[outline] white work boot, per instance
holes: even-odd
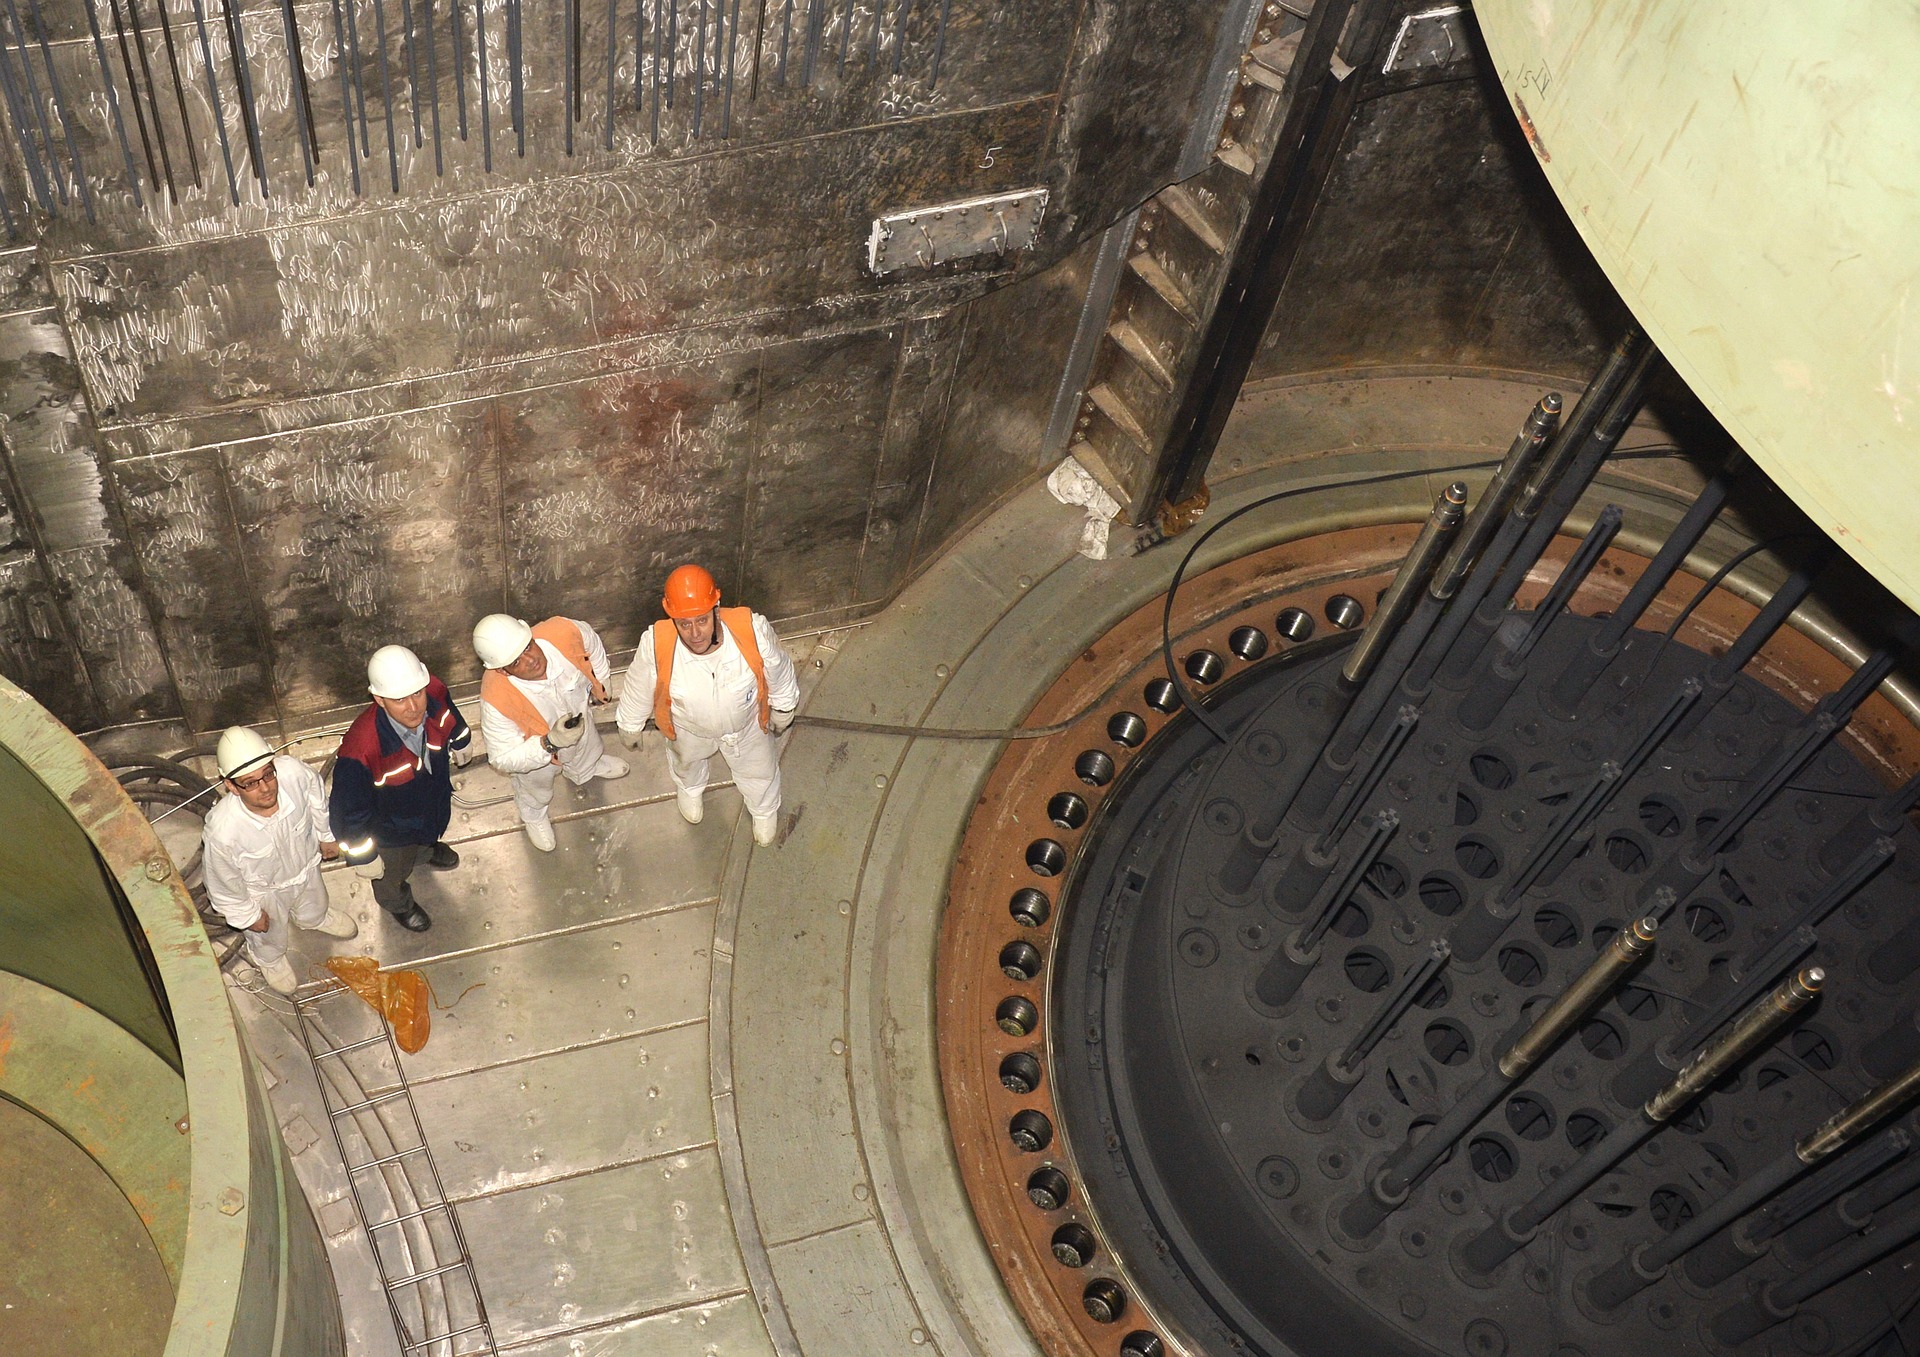
[[[297,975],[291,965],[284,956],[272,962],[256,964],[267,984],[276,992],[282,995],[292,995],[298,987]]]
[[[329,907],[325,916],[322,920],[311,926],[310,931],[316,931],[331,937],[342,939],[350,939],[357,935],[357,923],[350,917],[336,908]]]
[[[615,756],[602,754],[591,771],[591,776],[598,779],[615,780],[627,776],[630,770],[629,765],[623,760]]]
[[[779,837],[778,813],[766,816],[752,815],[753,839],[758,846],[768,847],[775,845]]]
[[[543,852],[553,852],[556,846],[556,839],[550,820],[524,821],[527,837],[535,848]]]
[[[703,792],[680,790],[676,794],[676,806],[681,817],[689,824],[698,824],[702,821],[704,813],[703,802]]]

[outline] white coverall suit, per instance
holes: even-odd
[[[513,721],[482,699],[480,706],[481,726],[490,765],[509,776],[513,798],[523,823],[547,822],[558,775],[579,786],[595,777],[595,769],[606,751],[591,714],[592,688],[584,674],[552,644],[535,639],[547,660],[546,677],[535,681],[506,676],[547,722],[550,730],[569,714],[582,713],[586,718],[582,738],[575,745],[560,749],[556,765],[537,736],[527,737]],[[576,620],[587,659],[603,688],[607,688],[611,673],[603,643],[593,628]]]
[[[278,805],[271,817],[258,816],[235,794],[224,795],[206,817],[203,830],[203,870],[209,901],[232,928],[241,930],[247,954],[261,968],[284,959],[294,926],[311,929],[326,918],[329,900],[322,879],[319,843],[332,840],[325,786],[319,774],[298,760],[281,754],[272,760],[278,783]],[[265,932],[247,932],[264,914],[270,923]]]
[[[708,783],[711,757],[717,752],[724,757],[750,815],[762,819],[777,815],[782,798],[776,738],[759,727],[756,677],[725,626],[715,626],[720,643],[705,655],[696,655],[676,638],[669,693],[676,738],[667,742],[669,771],[677,790],[700,794]],[[652,637],[644,635],[628,672],[616,715],[623,732],[639,732],[653,715],[656,675]],[[767,679],[770,707],[789,712],[798,706],[799,690],[793,661],[765,617],[755,611],[751,621]]]

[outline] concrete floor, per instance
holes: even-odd
[[[404,1063],[429,1148],[459,1212],[500,1349],[522,1354],[869,1354],[922,1351],[1019,1357],[1035,1352],[974,1227],[949,1150],[935,1060],[931,983],[939,913],[955,845],[999,745],[832,732],[800,726],[785,750],[787,835],[776,849],[754,849],[732,790],[716,789],[700,827],[678,820],[656,735],[635,752],[629,779],[560,795],[557,853],[537,854],[517,829],[502,779],[478,763],[464,774],[453,833],[463,864],[416,887],[436,926],[416,937],[381,917],[357,877],[331,871],[331,891],[363,927],[341,950],[420,968],[443,1004],[427,1047]],[[869,626],[802,641],[807,714],[935,727],[1015,724],[1068,656],[1161,589],[1178,557],[1165,552],[1098,564],[1073,554],[1081,520],[1036,486],[988,517]],[[1499,454],[1542,386],[1516,378],[1443,389],[1415,375],[1276,393],[1230,430],[1217,464],[1212,521],[1259,494],[1410,465],[1440,467]],[[290,1008],[269,995],[236,995],[297,1168],[327,1235],[354,1354],[398,1353],[393,1328]],[[1247,515],[1214,540],[1193,570],[1339,522],[1418,518],[1446,478],[1438,473],[1385,486],[1312,492],[1275,512]],[[371,1011],[349,996],[323,1003],[321,1026],[340,1045],[374,1034]],[[404,1144],[391,1101],[351,1119],[348,1148]],[[369,1096],[395,1084],[378,1046],[337,1060]],[[414,1229],[394,1266],[420,1268],[451,1245],[444,1232]],[[330,940],[309,935],[295,961],[306,975]],[[384,1185],[404,1207],[413,1183]],[[440,1322],[467,1303],[449,1294]]]

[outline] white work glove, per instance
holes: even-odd
[[[773,708],[770,712],[770,730],[772,734],[777,736],[785,733],[792,725],[796,715],[796,711]]]
[[[584,736],[585,718],[583,713],[574,713],[563,718],[550,728],[544,739],[548,749],[555,751],[577,745]]]
[[[367,862],[354,865],[353,870],[361,876],[369,880],[379,880],[385,876],[385,860],[377,854]]]
[[[463,768],[471,762],[472,756],[471,746],[456,748],[449,747],[448,752],[451,764],[456,768]]]

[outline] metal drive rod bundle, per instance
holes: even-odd
[[[1573,979],[1498,1060],[1494,1068],[1477,1080],[1419,1140],[1407,1140],[1370,1177],[1368,1189],[1347,1203],[1337,1219],[1350,1237],[1362,1238],[1407,1201],[1413,1187],[1436,1164],[1575,1027],[1611,994],[1620,981],[1652,950],[1659,924],[1648,916],[1623,929],[1581,974]]]
[[[1624,338],[1585,393],[1538,474],[1513,510],[1523,523],[1518,540],[1470,614],[1460,624],[1436,676],[1442,685],[1454,689],[1464,687],[1484,648],[1500,626],[1510,603],[1642,406],[1659,353],[1637,328]]]
[[[1587,1298],[1599,1309],[1611,1311],[1663,1277],[1671,1264],[1858,1137],[1920,1093],[1920,1063],[1916,1063],[1835,1114],[1796,1142],[1789,1152],[1766,1165],[1687,1222],[1661,1238],[1631,1249],[1587,1284]]]
[[[1809,966],[1751,1008],[1677,1074],[1672,1082],[1649,1099],[1640,1112],[1597,1142],[1566,1171],[1525,1204],[1499,1217],[1459,1251],[1462,1264],[1476,1272],[1488,1273],[1529,1242],[1541,1225],[1694,1101],[1733,1066],[1769,1042],[1782,1026],[1817,996],[1826,976],[1821,968]]]
[[[1409,970],[1352,1041],[1313,1072],[1296,1093],[1296,1105],[1301,1115],[1310,1121],[1323,1121],[1333,1116],[1365,1074],[1367,1057],[1448,961],[1451,952],[1445,940],[1435,940],[1419,965]]]
[[[1733,686],[1739,674],[1812,591],[1818,573],[1832,557],[1834,549],[1830,544],[1821,544],[1812,551],[1804,563],[1793,571],[1725,653],[1709,668],[1707,676],[1708,693],[1679,733],[1683,736],[1689,735]]]
[[[1845,1280],[1891,1252],[1920,1237],[1920,1203],[1915,1203],[1897,1216],[1850,1243],[1830,1251],[1802,1273],[1768,1285],[1743,1302],[1719,1313],[1710,1324],[1711,1331],[1718,1340],[1732,1346],[1743,1342],[1792,1317],[1801,1303]]]
[[[1892,835],[1902,827],[1916,804],[1920,804],[1920,774],[1916,774],[1899,788],[1871,802],[1820,848],[1818,856],[1821,866],[1830,871],[1836,871],[1864,846],[1875,838]],[[1905,976],[1883,976],[1875,969],[1875,978],[1891,983]]]
[[[1913,1156],[1837,1199],[1830,1208],[1785,1230],[1783,1241],[1785,1250],[1797,1259],[1810,1259],[1850,1235],[1866,1228],[1878,1212],[1920,1188],[1920,1156]]]
[[[1379,857],[1399,825],[1398,814],[1388,809],[1375,816],[1364,842],[1342,871],[1327,876],[1309,905],[1307,922],[1291,932],[1255,980],[1254,995],[1263,1003],[1276,1008],[1290,1000],[1319,960],[1319,945],[1329,925]]]
[[[1349,779],[1346,789],[1318,839],[1299,848],[1275,882],[1271,896],[1271,908],[1282,914],[1296,913],[1317,891],[1343,856],[1341,845],[1355,818],[1410,737],[1419,720],[1419,710],[1404,706],[1384,737],[1369,752],[1358,776]]]
[[[1249,814],[1240,837],[1218,873],[1221,887],[1231,895],[1245,892],[1274,848],[1278,833],[1301,784],[1319,764],[1301,762],[1291,774],[1291,783],[1281,787],[1253,814]],[[1410,576],[1422,582],[1434,566],[1438,539],[1457,528],[1466,496],[1465,485],[1455,481],[1437,498],[1427,526],[1414,546],[1427,542],[1429,554],[1423,559],[1410,552],[1395,576]],[[1360,699],[1367,699],[1372,688],[1388,676],[1387,668],[1376,667],[1369,682],[1360,689]],[[1334,702],[1341,702],[1349,691],[1342,684],[1336,691]],[[1417,621],[1401,627],[1402,637],[1418,625]],[[1379,699],[1383,701],[1393,685],[1388,681]],[[1338,778],[1328,792],[1329,798],[1338,786]],[[1376,610],[1376,623],[1381,614]]]

